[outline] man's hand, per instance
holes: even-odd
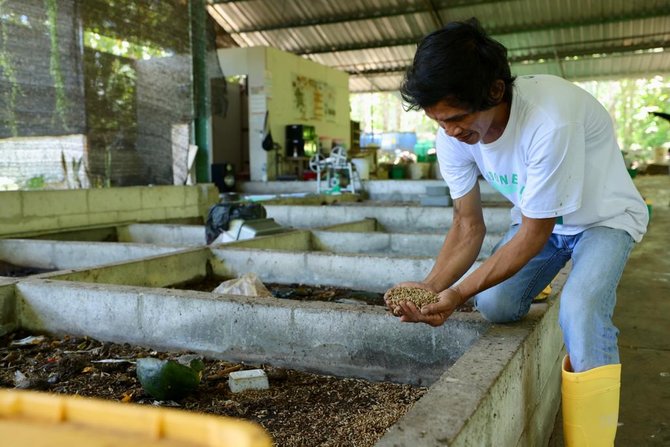
[[[427,305],[419,309],[411,302],[404,302],[399,304],[397,311],[393,310],[395,315],[400,315],[400,321],[413,323],[420,322],[436,327],[442,325],[447,319],[463,301],[462,297],[458,291],[454,289],[447,289],[438,294],[439,300],[437,303]]]
[[[403,315],[403,311],[401,307],[392,303],[388,302],[388,295],[391,290],[397,288],[403,287],[408,288],[420,288],[437,294],[438,292],[433,287],[428,284],[424,282],[402,282],[395,285],[385,293],[384,298],[387,306],[391,311],[394,315],[399,317]]]

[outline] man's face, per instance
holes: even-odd
[[[496,140],[501,134],[500,130],[493,125],[497,107],[487,110],[474,112],[450,105],[447,101],[443,100],[434,105],[424,109],[427,116],[437,122],[440,127],[442,127],[448,136],[455,138],[464,143],[472,145],[480,142],[489,143]]]

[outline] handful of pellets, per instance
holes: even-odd
[[[388,302],[395,305],[399,305],[400,302],[411,302],[419,309],[425,305],[434,303],[439,301],[438,295],[435,293],[421,288],[413,287],[398,287],[390,290],[387,294],[387,298]]]

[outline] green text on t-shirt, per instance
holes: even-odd
[[[518,180],[518,174],[514,173],[506,174],[498,174],[491,171],[487,171],[486,176],[487,181],[497,190],[504,195],[512,195],[517,193],[521,196],[526,185],[519,185]]]

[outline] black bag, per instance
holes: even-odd
[[[274,146],[273,140],[269,126],[269,111],[266,111],[264,123],[263,136],[262,143],[262,147],[265,151],[269,151],[273,150]]]
[[[266,209],[261,204],[250,202],[242,202],[240,203],[222,203],[212,206],[209,211],[206,223],[206,241],[207,245],[211,244],[221,233],[228,230],[230,221],[234,219],[240,219],[249,220],[266,218]]]

